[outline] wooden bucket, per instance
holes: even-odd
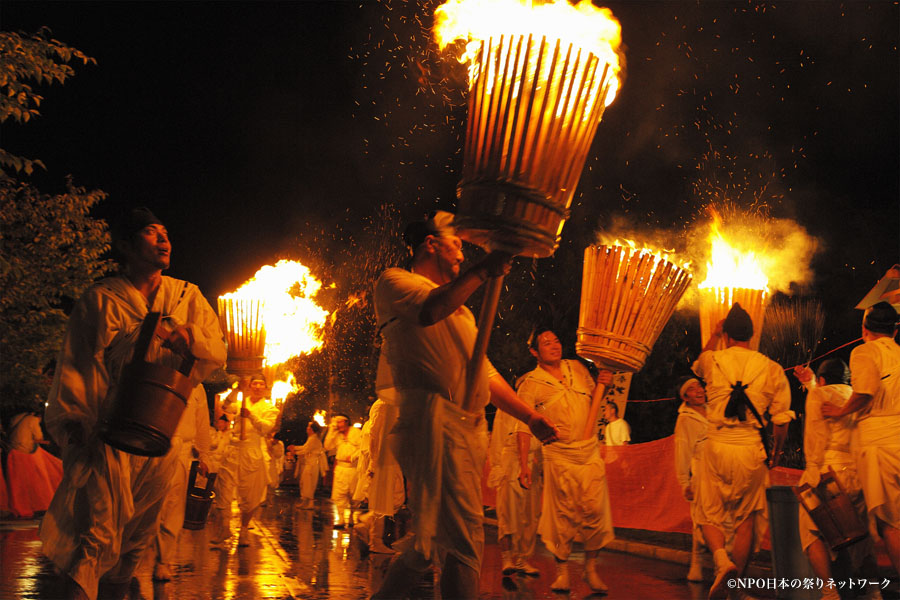
[[[215,498],[214,485],[218,473],[209,473],[205,487],[196,487],[196,479],[199,465],[199,461],[192,461],[188,485],[183,528],[191,530],[201,530],[205,527],[210,509]]]
[[[865,539],[868,535],[866,524],[862,522],[850,498],[843,489],[830,467],[827,472],[822,473],[820,485],[813,489],[808,483],[793,489],[800,503],[809,514],[819,531],[834,552]]]
[[[178,371],[162,365],[146,362],[146,354],[160,320],[160,313],[149,313],[143,322],[136,345],[132,362],[124,367],[118,390],[108,417],[102,421],[100,434],[104,442],[118,449],[132,454],[151,457],[164,455],[170,449],[170,442],[194,386],[189,376],[194,362],[194,356],[185,356]]]
[[[489,249],[500,249],[524,256],[547,257],[554,252],[591,143],[605,108],[604,100],[614,77],[613,69],[590,52],[560,41],[550,42],[544,36],[502,35],[482,41],[476,66],[477,74],[470,82],[467,127],[462,178],[458,187],[458,206],[455,222],[461,238]]]
[[[579,324],[577,332],[576,351],[580,356],[614,370],[635,372],[641,369],[658,337],[692,280],[690,273],[670,262],[651,253],[626,247],[601,245],[585,248]]]
[[[734,303],[739,303],[744,310],[749,314],[753,323],[754,330],[749,346],[752,350],[758,350],[763,326],[766,307],[769,297],[768,293],[764,290],[744,288],[717,287],[699,289],[700,297],[700,308],[701,342],[704,348],[718,323],[726,317]],[[720,339],[719,346],[715,349],[725,349],[724,340]]]

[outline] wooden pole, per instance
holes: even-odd
[[[243,415],[243,412],[246,408],[246,397],[243,393],[239,391],[239,400],[241,403],[241,410],[240,433],[240,440],[243,441],[245,440],[245,423],[246,419]]]
[[[606,386],[598,384],[595,388],[587,420],[585,424],[581,440],[587,440],[593,435],[593,428],[596,423],[599,409],[606,392]],[[604,368],[602,364],[597,366],[601,368]]]
[[[465,412],[475,412],[475,384],[479,379],[484,364],[484,360],[498,304],[504,276],[502,275],[490,279],[487,285],[477,325],[478,331],[472,354],[466,368],[466,391],[462,407]]]

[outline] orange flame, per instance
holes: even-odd
[[[317,350],[323,345],[322,330],[329,313],[312,300],[323,284],[315,278],[307,267],[296,261],[281,260],[275,265],[264,265],[254,276],[235,291],[222,297],[227,298],[243,298],[264,299],[262,319],[266,333],[265,358],[268,365],[278,365],[296,356]]]
[[[288,373],[285,381],[280,380],[273,383],[270,396],[273,403],[277,404],[284,401],[289,395],[302,392],[304,388],[303,386],[297,383],[292,373]]]
[[[614,99],[619,86],[621,27],[609,9],[594,7],[590,0],[582,0],[575,5],[569,4],[567,0],[554,0],[540,4],[527,0],[449,0],[436,9],[434,31],[437,43],[440,49],[457,40],[467,41],[465,50],[458,60],[469,65],[469,86],[478,78],[476,58],[481,42],[502,35],[545,37],[552,46],[558,39],[563,47],[570,44],[597,57],[601,62],[609,65],[613,75],[605,91],[604,102],[607,107]],[[603,90],[591,90],[590,97],[594,97]]]
[[[690,270],[691,265],[691,261],[677,254],[674,249],[657,248],[650,245],[645,242],[637,242],[634,240],[615,237],[615,238],[602,235],[598,235],[599,244],[609,246],[626,246],[637,251],[642,255],[653,255],[658,261],[668,261],[678,266],[684,270]]]
[[[326,414],[324,410],[316,410],[313,416],[313,420],[321,426],[324,427],[326,426],[325,416]]]
[[[742,288],[768,291],[768,280],[764,268],[765,262],[764,258],[748,248],[753,244],[753,240],[747,240],[743,248],[736,247],[736,241],[730,241],[725,238],[721,228],[722,224],[721,219],[717,213],[713,212],[713,221],[710,227],[709,243],[711,247],[710,260],[707,264],[707,278],[697,287],[701,289],[712,288]],[[755,240],[758,245],[760,240]]]

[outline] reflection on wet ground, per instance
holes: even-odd
[[[152,562],[142,563],[132,587],[130,598],[194,600],[199,599],[365,599],[379,587],[391,555],[367,553],[351,531],[332,529],[332,510],[329,500],[318,498],[316,510],[299,509],[295,496],[277,495],[269,501],[254,521],[250,546],[237,548],[236,535],[223,550],[215,549],[208,543],[208,531],[182,530],[171,582],[152,582]],[[60,598],[60,581],[52,566],[41,556],[37,521],[0,523],[0,598]],[[708,584],[689,584],[684,581],[685,566],[609,552],[602,555],[602,574],[610,589],[609,598],[634,600],[663,598],[672,599],[705,598]],[[548,590],[555,574],[554,558],[541,548],[532,562],[542,571],[541,577],[502,577],[495,528],[487,527],[480,597],[486,599],[588,598],[590,590],[581,578],[583,554],[574,552],[571,561],[572,593],[559,595]],[[440,597],[430,573],[416,588],[412,597],[426,599]],[[239,525],[236,514],[231,522],[234,532]]]

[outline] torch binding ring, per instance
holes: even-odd
[[[577,330],[577,337],[576,350],[579,355],[595,362],[602,362],[610,367],[632,372],[636,372],[642,368],[652,348],[641,342],[629,337],[617,334],[608,330],[580,327]]]

